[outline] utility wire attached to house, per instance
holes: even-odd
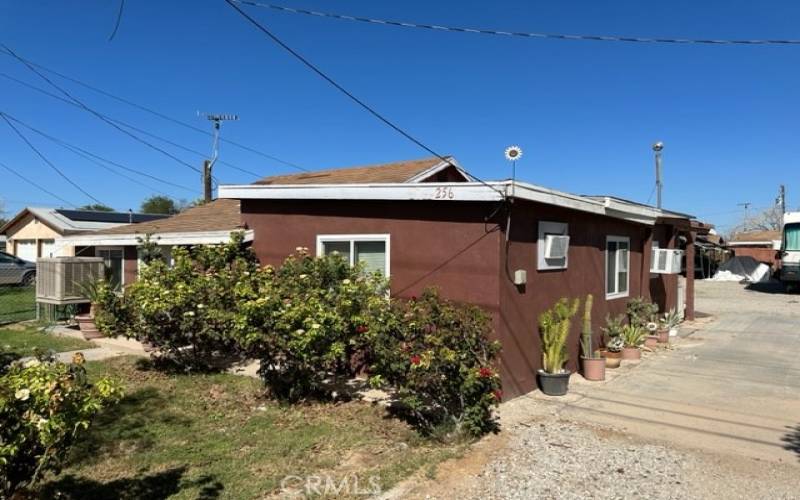
[[[0,161],[0,166],[15,176],[34,187],[71,207],[75,208],[77,205],[50,191],[43,187],[39,184],[29,179],[18,172],[14,169]],[[4,200],[7,201],[12,201],[10,200]]]
[[[4,44],[0,44],[0,46],[8,52],[31,71],[55,89],[84,110],[95,116],[112,127],[142,144],[156,151],[180,164],[185,166],[199,173],[203,172],[199,168],[192,165],[173,155],[167,151],[149,142],[121,127],[98,112],[88,106],[78,99],[73,96],[67,91],[55,83],[32,65],[25,59],[18,55],[12,50]]]
[[[236,0],[224,0],[228,5],[259,30],[312,71],[377,119],[422,149],[433,155],[449,165],[456,167],[451,160],[435,151],[431,148],[390,120],[382,114],[349,91],[320,69],[309,60],[285,43],[262,24],[239,7]],[[470,174],[472,178],[501,195],[505,199],[505,193],[475,176]]]
[[[58,77],[81,86],[94,92],[150,114],[164,120],[205,135],[214,135],[206,130],[186,122],[167,115],[151,108],[119,96],[75,78],[62,73],[33,61],[25,59],[31,64]],[[307,171],[309,170],[297,164],[277,157],[247,145],[226,138],[220,137],[220,141],[231,145],[251,153],[295,169],[302,171]],[[7,52],[0,48],[0,53],[11,56],[11,52]],[[251,174],[261,178],[264,174]],[[240,168],[229,164],[227,165],[236,168]],[[15,79],[19,83],[25,83],[20,81]],[[3,75],[10,79],[7,75]]]
[[[731,45],[800,45],[800,39],[707,39],[685,38],[643,37],[604,35],[567,34],[536,32],[519,32],[415,23],[402,21],[362,17],[294,8],[280,5],[263,3],[247,0],[230,0],[236,3],[275,10],[282,12],[342,20],[389,26],[447,32],[463,33],[509,37],[582,41],[664,44]]]
[[[42,152],[37,149],[29,140],[11,121],[4,112],[0,112],[0,116],[8,125],[28,146],[36,155],[71,185],[92,200],[103,205],[103,202],[92,195],[71,179],[45,156]]]

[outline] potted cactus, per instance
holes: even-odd
[[[658,328],[658,324],[654,321],[649,321],[645,327],[647,332],[646,334],[644,343],[645,347],[652,349],[656,347],[659,341]]]
[[[562,297],[552,308],[542,313],[539,317],[539,328],[542,341],[543,357],[543,368],[538,371],[539,384],[543,393],[553,396],[559,396],[567,394],[570,372],[563,367],[569,359],[566,345],[570,330],[571,319],[577,311],[579,304],[578,298],[572,301]]]
[[[605,349],[600,350],[601,356],[606,359],[606,368],[616,368],[620,366],[621,359],[624,346],[624,342],[621,335],[625,319],[624,315],[613,316],[609,315],[606,318],[606,326],[601,329],[604,334],[604,339]]]
[[[583,325],[581,339],[583,374],[585,379],[593,381],[601,381],[605,379],[605,373],[606,359],[600,356],[600,350],[593,350],[592,339],[591,314],[593,303],[593,297],[590,293],[585,300],[584,307]]]
[[[623,327],[621,336],[624,343],[624,347],[622,351],[622,359],[627,360],[637,360],[641,358],[641,352],[640,347],[644,340],[645,336],[645,329],[640,326],[633,324],[628,324]]]

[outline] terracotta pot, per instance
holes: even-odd
[[[600,353],[602,357],[606,359],[606,368],[610,369],[614,369],[619,367],[621,363],[622,353],[605,350],[601,350]]]
[[[83,335],[86,340],[98,339],[104,337],[104,336],[97,328],[92,315],[88,314],[83,314],[81,315],[76,315],[75,318]]]
[[[538,373],[539,383],[541,389],[544,394],[552,396],[562,396],[567,393],[570,374],[568,371],[561,373],[551,374],[539,369]]]
[[[651,349],[656,347],[658,343],[659,337],[656,335],[648,335],[645,340],[644,345],[646,347]]]
[[[583,368],[583,376],[586,380],[595,381],[601,381],[605,380],[605,375],[606,359],[602,357],[598,358],[587,358],[581,357]]]
[[[669,330],[665,329],[658,331],[658,343],[664,344],[668,344],[669,342]]]
[[[641,350],[637,347],[625,347],[622,351],[622,360],[637,360],[641,359]]]

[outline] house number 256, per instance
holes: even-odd
[[[455,195],[451,187],[437,187],[435,190],[434,199],[453,199]]]

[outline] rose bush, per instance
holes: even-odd
[[[489,340],[491,329],[489,317],[479,307],[458,304],[441,299],[435,289],[427,289],[419,299],[395,302],[392,315],[376,329],[374,362],[371,382],[378,386],[389,385],[396,389],[401,402],[421,431],[427,434],[455,433],[476,436],[495,430],[498,426],[492,410],[502,399],[500,377],[495,363],[500,349],[499,342]]]
[[[21,488],[30,488],[48,471],[58,471],[64,457],[81,432],[89,427],[93,417],[102,409],[117,402],[122,395],[119,386],[106,377],[90,385],[87,379],[82,356],[77,353],[71,364],[57,362],[50,358],[40,358],[12,364],[0,377],[0,490],[0,497],[10,497]]]
[[[298,248],[297,252],[285,260],[277,270],[269,267],[257,273],[254,279],[240,286],[237,295],[239,302],[235,331],[237,340],[244,350],[261,361],[261,375],[273,395],[281,399],[296,400],[311,396],[325,396],[331,386],[325,379],[351,376],[360,369],[371,354],[371,329],[390,309],[386,295],[387,281],[379,274],[366,274],[360,266],[353,267],[337,253],[313,259],[304,248]]]
[[[172,268],[160,259],[154,259],[141,267],[138,280],[126,290],[121,308],[125,311],[129,325],[127,332],[138,340],[151,343],[168,359],[184,369],[212,369],[221,359],[236,355],[240,351],[232,336],[240,298],[237,291],[247,288],[253,274],[258,272],[258,264],[250,249],[242,244],[242,233],[233,233],[229,244],[214,246],[199,246],[188,249],[177,247],[171,252],[174,262]]]

